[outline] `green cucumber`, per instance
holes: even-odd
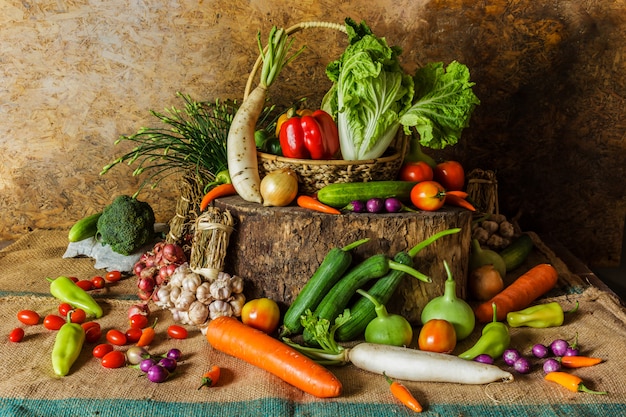
[[[364,260],[349,270],[324,296],[312,314],[320,320],[327,320],[332,324],[339,315],[343,312],[358,289],[362,287],[371,280],[385,276],[391,270],[400,270],[426,282],[430,282],[431,279],[407,265],[401,264],[390,259],[385,254],[375,254]],[[315,344],[314,336],[305,329],[303,333],[303,338],[307,344]]]
[[[75,223],[71,228],[68,234],[68,238],[69,242],[76,242],[95,236],[97,232],[97,226],[98,220],[102,214],[101,212],[95,214],[87,216],[80,220]]]
[[[527,234],[522,234],[504,249],[499,253],[504,262],[507,272],[515,269],[522,265],[532,251],[534,244],[531,237]]]
[[[347,183],[336,183],[330,184],[320,189],[317,193],[318,200],[323,203],[336,208],[342,208],[346,206],[351,202],[356,200],[365,201],[374,198],[388,198],[395,197],[404,202],[409,202],[411,191],[417,182],[399,181],[373,181],[369,182]]]
[[[325,295],[332,287],[344,274],[350,266],[352,262],[351,250],[371,240],[367,238],[352,243],[342,248],[332,248],[327,254],[320,265],[298,294],[293,302],[289,307],[283,317],[283,325],[281,331],[281,336],[285,336],[302,333],[303,329],[301,322],[301,316],[305,313],[307,309],[314,310]]]
[[[364,297],[360,297],[350,308],[350,319],[336,330],[335,334],[336,340],[341,342],[352,341],[363,335],[366,328],[370,321],[377,317],[374,304]],[[405,272],[397,270],[391,270],[387,274],[376,281],[367,291],[370,295],[379,301],[379,303],[385,305],[389,301],[404,277]],[[394,258],[395,261],[409,266],[413,266],[413,259],[407,252],[399,252]]]

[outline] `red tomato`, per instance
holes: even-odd
[[[276,302],[267,298],[260,298],[246,302],[243,307],[241,314],[241,319],[243,323],[249,326],[260,330],[268,334],[272,333],[277,329],[280,319],[280,311]]]
[[[119,330],[115,329],[110,329],[106,334],[106,338],[108,342],[114,345],[121,346],[127,344],[127,339],[125,333],[124,333]]]
[[[22,310],[17,313],[17,317],[20,322],[27,325],[34,325],[38,324],[40,320],[40,316],[36,311],[30,310]]]
[[[93,348],[92,353],[94,357],[102,359],[106,354],[114,350],[114,347],[110,344],[106,343],[102,343],[97,345]]]
[[[440,319],[431,319],[425,323],[420,331],[418,339],[419,350],[441,353],[451,353],[454,349],[456,345],[456,333],[453,325],[448,321]]]
[[[112,369],[117,368],[123,367],[126,363],[126,357],[123,351],[116,350],[112,350],[104,355],[102,358],[101,363],[103,367]]]
[[[148,327],[149,323],[148,318],[146,315],[142,314],[133,314],[129,319],[130,327],[133,328],[144,329],[142,328]]]
[[[407,162],[403,164],[399,173],[399,179],[403,181],[415,182],[428,181],[433,180],[433,170],[426,162],[422,161],[415,162]]]
[[[63,317],[67,317],[67,315],[73,308],[70,304],[66,303],[61,303],[58,307],[59,314]]]
[[[434,181],[423,181],[415,185],[411,191],[411,200],[414,206],[422,210],[429,211],[433,211],[437,210],[443,206],[445,201],[445,190],[440,184]]]
[[[79,308],[75,308],[77,309],[72,310],[70,317],[71,322],[74,323],[78,323],[80,324],[85,322],[86,318],[86,314],[84,310]]]
[[[444,161],[446,162],[439,163],[434,170],[434,180],[440,183],[447,191],[454,191],[463,190],[465,183],[465,175],[463,166],[458,161]]]
[[[91,281],[93,288],[98,289],[102,289],[104,288],[106,283],[104,278],[101,276],[94,276],[91,280]]]
[[[93,289],[93,284],[91,280],[80,280],[76,282],[76,285],[85,291],[89,291]]]
[[[85,332],[85,341],[88,343],[93,343],[97,342],[100,338],[102,334],[101,325],[96,322],[90,321],[81,324]]]
[[[125,334],[127,341],[127,343],[136,343],[140,338],[142,334],[142,329],[138,328],[134,328],[132,327],[127,330],[126,330]]]
[[[188,331],[183,327],[179,325],[170,325],[167,330],[168,335],[172,338],[177,339],[186,339],[188,335]]]
[[[58,315],[52,314],[48,314],[50,315],[45,316],[43,323],[45,328],[49,330],[58,330],[66,323],[66,319]]]
[[[24,337],[25,333],[23,329],[18,327],[19,328],[14,328],[9,334],[9,340],[12,342],[18,343],[22,341]]]
[[[110,271],[105,275],[105,279],[110,282],[114,282],[119,281],[122,277],[121,272],[116,270],[112,271]]]
[[[68,278],[75,283],[78,282],[78,278],[76,277],[72,276]]]

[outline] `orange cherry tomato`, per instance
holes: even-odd
[[[456,346],[457,339],[454,327],[450,322],[442,319],[431,319],[424,324],[420,331],[418,338],[418,345],[420,350],[441,353],[451,353]]]
[[[41,318],[39,314],[36,311],[32,310],[24,309],[26,310],[22,310],[17,313],[17,317],[20,322],[26,325],[37,325],[39,322]]]
[[[425,211],[435,211],[439,209],[444,205],[446,197],[445,190],[440,184],[435,181],[424,181],[418,183],[412,188],[410,197],[413,205],[418,208]]]
[[[168,335],[172,338],[177,339],[186,339],[188,335],[188,331],[183,327],[179,325],[170,325],[167,330]]]
[[[243,323],[249,326],[260,330],[268,334],[272,333],[277,329],[280,319],[280,311],[276,302],[268,298],[258,298],[245,303],[242,309],[241,315],[241,319]]]
[[[463,166],[458,161],[445,161],[437,165],[434,170],[434,180],[438,182],[448,191],[456,191],[463,190],[465,183],[465,175]]]
[[[45,316],[43,323],[45,328],[49,330],[58,330],[66,323],[66,319],[58,315],[54,314],[49,314]]]
[[[433,169],[426,162],[422,161],[418,161],[414,162],[405,162],[402,166],[398,176],[400,180],[404,181],[415,182],[428,181],[433,180]]]

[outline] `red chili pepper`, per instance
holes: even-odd
[[[316,110],[310,115],[306,115],[301,117],[295,116],[290,118],[282,124],[280,131],[279,138],[282,152],[285,157],[303,159],[332,159],[340,149],[337,125],[331,116],[323,110]]]
[[[564,356],[559,359],[562,365],[567,368],[577,368],[584,367],[593,366],[602,362],[601,358],[581,356]]]

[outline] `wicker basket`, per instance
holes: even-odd
[[[268,173],[277,169],[289,168],[298,174],[299,193],[312,194],[327,185],[333,183],[363,182],[381,180],[391,180],[396,179],[407,150],[407,139],[401,128],[399,133],[384,155],[379,158],[368,160],[348,160],[338,159],[328,160],[296,159],[258,152],[259,172],[261,179]],[[346,32],[345,26],[339,24],[324,22],[302,22],[285,29],[286,33],[290,35],[302,30],[312,28],[326,28]],[[245,91],[244,98],[248,96],[252,89],[253,80],[257,71],[262,66],[262,57],[259,55],[248,78]]]

